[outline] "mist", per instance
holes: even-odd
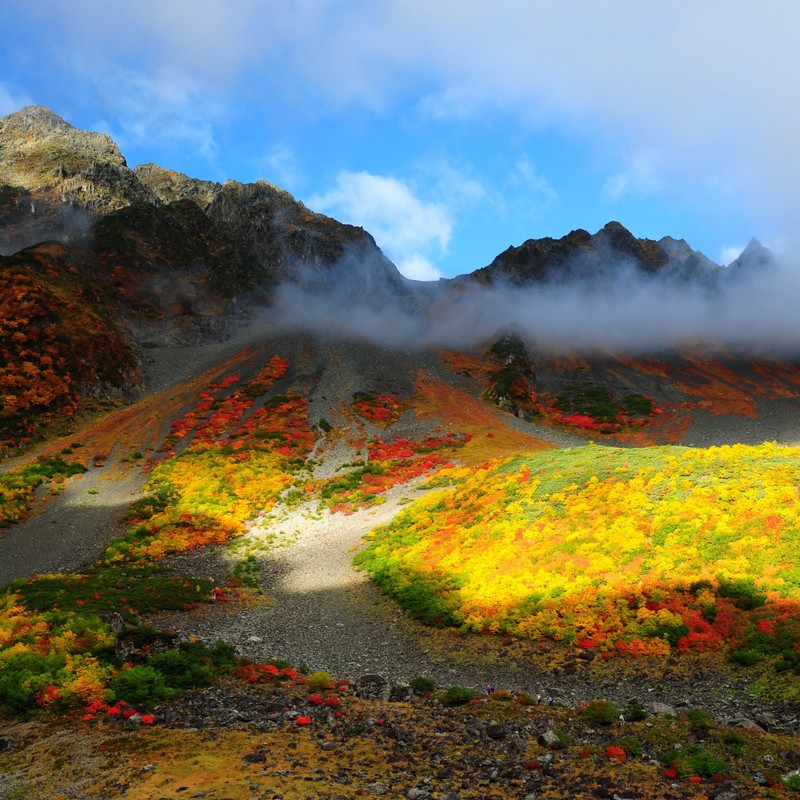
[[[401,293],[395,284],[373,279],[367,293],[354,284],[352,265],[330,267],[324,289],[319,284],[319,271],[314,273],[315,288],[309,288],[301,268],[299,281],[280,285],[264,323],[279,332],[305,331],[366,339],[381,346],[405,349],[438,347],[473,349],[493,340],[500,329],[513,329],[529,346],[550,352],[567,351],[588,355],[608,353],[657,354],[690,348],[711,353],[732,353],[757,357],[784,357],[800,354],[800,316],[797,311],[800,283],[798,271],[776,262],[766,267],[721,267],[713,277],[693,280],[666,268],[655,274],[646,273],[625,258],[611,255],[601,272],[582,276],[580,269],[564,269],[569,278],[519,286],[506,283],[484,286],[469,278],[428,283],[405,281]]]
[[[75,243],[87,243],[91,239],[94,217],[87,209],[67,203],[44,202],[24,192],[0,214],[0,255],[10,255],[25,248],[46,241],[56,241],[64,244]]]

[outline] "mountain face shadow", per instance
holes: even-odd
[[[38,574],[75,572],[92,564],[100,557],[108,543],[124,532],[128,524],[121,521],[121,517],[132,501],[138,496],[145,478],[138,474],[128,474],[111,481],[99,481],[100,473],[91,472],[68,482],[62,493],[56,496],[43,498],[28,519],[0,531],[0,588],[14,579]]]

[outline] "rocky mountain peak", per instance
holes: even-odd
[[[593,235],[579,228],[559,239],[545,238],[528,240],[518,247],[510,247],[486,267],[473,273],[472,279],[482,283],[504,282],[516,285],[524,285],[534,282],[592,281],[605,280],[623,265],[645,274],[659,273],[681,275],[694,269],[701,273],[712,271],[717,267],[683,243],[671,239],[658,241],[636,237],[619,222],[611,221]]]
[[[739,256],[728,267],[733,273],[756,272],[777,267],[778,262],[773,253],[766,247],[754,236]]]
[[[78,130],[46,106],[40,105],[31,105],[0,119],[0,127],[5,126],[28,130],[33,132],[47,129]]]
[[[45,106],[30,106],[0,119],[0,183],[35,192],[42,192],[96,211],[109,211],[123,206],[139,198],[141,194],[120,150],[108,134],[81,130],[68,123]]]

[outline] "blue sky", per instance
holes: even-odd
[[[149,161],[205,179],[267,180],[287,190],[311,208],[368,229],[388,256],[409,276],[423,278],[460,274],[488,264],[498,253],[529,238],[559,237],[578,227],[594,232],[614,218],[642,238],[681,237],[719,263],[730,262],[753,235],[780,251],[791,248],[800,214],[800,87],[796,39],[800,24],[800,5],[794,0],[669,0],[494,0],[134,0],[5,0],[0,6],[0,115],[32,103],[47,105],[77,127],[110,132],[132,166]]]

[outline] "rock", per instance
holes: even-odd
[[[586,661],[593,661],[597,656],[597,651],[591,648],[587,648],[582,650],[577,656],[577,658]]]
[[[440,800],[460,800],[460,796],[454,792],[447,792],[441,796]]]
[[[379,782],[376,782],[365,785],[364,790],[369,794],[375,796],[379,796],[383,795],[387,792],[388,788],[384,783]]]
[[[243,756],[242,760],[248,763],[258,764],[259,763],[266,763],[266,755],[262,753],[253,752],[247,754]]]
[[[409,685],[405,683],[399,683],[397,684],[392,684],[389,693],[389,701],[394,702],[404,702],[410,700],[413,695],[413,691]]]
[[[537,741],[540,746],[551,748],[561,746],[561,739],[553,730],[548,730],[537,736]]]
[[[391,693],[391,687],[388,680],[384,677],[376,674],[368,674],[357,679],[354,686],[354,691],[357,697],[364,699],[368,699],[388,701]]]
[[[754,718],[755,722],[767,731],[772,731],[779,727],[779,726],[774,716],[768,712],[763,712],[758,714]]]
[[[423,789],[416,788],[412,788],[407,792],[406,796],[408,800],[425,800],[432,797],[431,793]]]
[[[493,740],[498,740],[503,739],[508,735],[508,731],[506,725],[495,723],[489,724],[486,729],[486,735]]]
[[[645,705],[645,708],[652,714],[656,716],[678,716],[674,707],[660,702],[653,702]]]
[[[753,720],[745,718],[738,720],[734,723],[735,727],[754,731],[763,733],[766,730]]]
[[[732,782],[725,782],[716,787],[708,794],[709,800],[741,800],[741,796]]]
[[[111,612],[101,616],[101,619],[113,632],[118,633],[128,626],[121,614],[117,612]]]

